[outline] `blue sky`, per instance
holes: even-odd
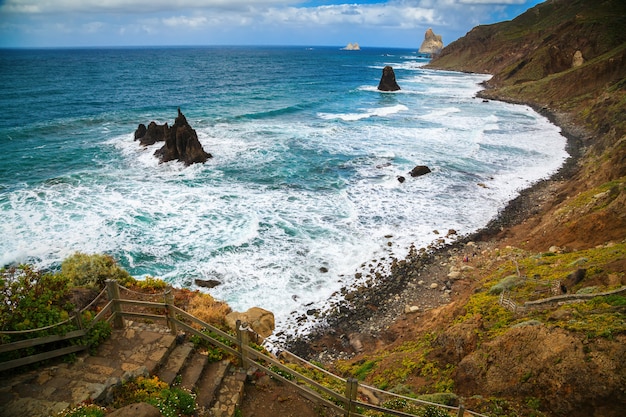
[[[355,1],[329,0],[46,0],[0,0],[0,47],[146,46],[185,45],[268,45],[343,46],[350,42],[358,42],[361,46],[418,48],[428,27],[441,35],[445,45],[462,36],[477,25],[493,23],[511,19],[544,0],[359,0]]]

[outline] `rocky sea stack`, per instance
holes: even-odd
[[[421,45],[419,49],[419,53],[434,55],[440,53],[444,46],[441,35],[436,35],[430,27],[425,33],[425,38]]]
[[[378,86],[378,90],[383,91],[397,91],[401,89],[399,85],[397,84],[395,76],[395,72],[391,66],[384,66],[382,74],[381,79]]]
[[[178,115],[173,126],[169,127],[167,123],[159,125],[153,121],[147,127],[143,124],[140,124],[134,134],[134,139],[139,141],[141,145],[148,146],[161,141],[165,142],[164,146],[155,151],[155,156],[158,157],[161,163],[177,160],[189,165],[196,163],[203,163],[213,156],[209,153],[205,152],[198,139],[196,131],[190,126],[180,109],[178,109]]]

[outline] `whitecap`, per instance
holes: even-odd
[[[402,111],[408,110],[407,106],[400,104],[388,107],[382,107],[373,109],[365,110],[360,113],[339,113],[335,114],[327,113],[318,113],[318,117],[322,119],[328,120],[339,119],[345,121],[356,121],[373,117],[387,117]]]

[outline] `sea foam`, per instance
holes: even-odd
[[[0,190],[0,263],[30,262],[41,268],[58,268],[60,262],[75,251],[111,254],[136,277],[158,276],[177,286],[195,288],[195,278],[214,278],[222,283],[209,291],[239,311],[258,305],[275,313],[278,331],[296,332],[295,317],[323,307],[334,293],[357,282],[357,272],[368,272],[371,259],[387,268],[392,259],[405,257],[411,244],[423,248],[440,236],[433,232],[454,229],[465,235],[485,225],[522,189],[556,171],[567,156],[560,130],[528,107],[481,100],[474,96],[487,76],[428,70],[420,67],[426,61],[406,51],[388,56],[378,53],[348,54],[336,51],[252,50],[242,54],[219,50],[177,50],[167,68],[151,72],[153,86],[141,89],[145,74],[137,63],[151,51],[111,51],[94,70],[119,75],[119,93],[108,92],[107,85],[70,84],[50,98],[63,103],[82,93],[94,98],[106,93],[105,113],[78,105],[72,117],[50,115],[31,125],[2,129],[2,146],[11,156],[11,169],[0,168],[3,186]],[[162,144],[142,148],[131,135],[139,122],[171,123],[178,105],[171,97],[188,97],[182,109],[204,148],[214,156],[205,163],[187,167],[177,162],[160,164],[153,154]],[[376,91],[381,68],[392,63],[402,90],[391,95]],[[212,74],[209,63],[238,69],[227,92]],[[433,172],[414,179],[408,174],[415,165],[428,165]],[[192,81],[163,89],[173,72]],[[329,71],[320,77],[319,66],[325,63]],[[286,67],[274,73],[277,58]],[[168,105],[145,106],[152,99]],[[34,79],[23,80],[25,86],[37,85]]]

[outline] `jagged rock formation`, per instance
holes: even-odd
[[[381,79],[378,86],[378,90],[383,91],[396,91],[401,89],[397,83],[395,77],[395,72],[391,66],[384,66],[382,74]]]
[[[161,148],[155,151],[155,156],[159,157],[161,163],[176,160],[183,162],[187,165],[195,163],[203,163],[213,156],[209,153],[205,152],[198,139],[196,131],[190,126],[180,109],[178,109],[178,115],[173,126],[169,128],[167,124],[159,125],[152,121],[147,128],[144,124],[140,124],[134,134],[134,139],[139,141],[141,145],[148,146],[160,141],[165,141],[165,145]]]
[[[429,54],[434,55],[438,54],[444,47],[441,35],[436,35],[430,27],[425,33],[425,38],[421,45],[419,49],[419,53]]]

